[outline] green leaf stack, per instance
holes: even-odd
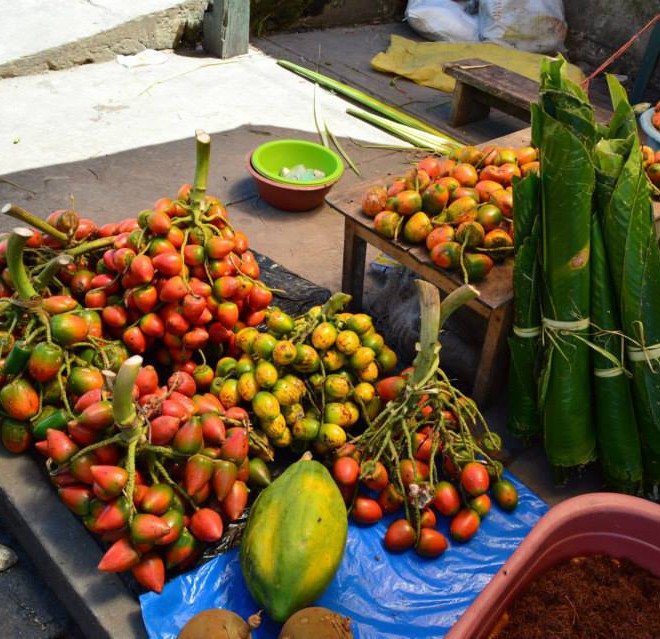
[[[513,207],[516,217],[513,280],[515,293],[513,334],[509,340],[511,356],[509,394],[509,431],[519,437],[528,438],[539,433],[541,427],[538,409],[538,391],[537,386],[541,324],[539,300],[539,274],[538,247],[540,236],[539,206],[540,182],[538,175],[532,173],[522,179],[515,181],[513,188]]]
[[[607,136],[596,145],[594,153],[598,181],[597,200],[605,248],[620,311],[623,331],[628,340],[627,353],[628,367],[632,374],[632,387],[641,444],[646,490],[656,496],[660,483],[660,254],[653,218],[649,184],[644,174],[639,139],[637,135],[634,113],[620,84],[610,76],[608,82],[615,112]]]
[[[591,353],[587,341],[590,325],[590,254],[592,199],[595,186],[595,175],[590,151],[596,136],[594,114],[586,96],[579,87],[565,78],[563,73],[564,59],[546,59],[542,64],[540,107],[532,111],[540,137],[542,246],[541,257],[543,281],[542,298],[543,328],[546,347],[540,394],[543,429],[546,454],[551,464],[558,469],[582,465],[596,459],[596,442],[591,409]]]
[[[615,78],[607,77],[614,110],[609,126],[597,125],[588,97],[580,87],[565,78],[562,57],[542,62],[539,104],[532,105],[532,142],[539,148],[540,178],[528,177],[514,183],[515,264],[514,269],[514,333],[510,341],[512,360],[510,379],[510,432],[526,438],[541,430],[549,463],[563,476],[563,469],[592,462],[598,454],[606,484],[619,491],[636,494],[644,487],[646,494],[657,499],[660,493],[660,251],[653,218],[649,184],[644,173],[635,116],[623,88]],[[535,338],[540,323],[541,338]],[[538,405],[535,393],[538,379]]]

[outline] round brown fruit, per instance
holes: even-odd
[[[456,241],[463,246],[470,248],[474,248],[479,246],[483,243],[485,235],[484,227],[476,221],[468,221],[459,225],[456,231]]]
[[[513,200],[513,196],[511,191],[503,188],[502,190],[496,191],[491,194],[490,203],[495,205],[501,210],[503,215],[508,218],[512,218]]]
[[[485,231],[489,232],[499,227],[503,219],[502,213],[498,207],[493,204],[487,203],[480,206],[477,212],[477,220],[483,227]]]
[[[281,629],[278,639],[352,639],[354,635],[351,630],[351,623],[350,619],[342,616],[326,608],[318,607],[309,607],[298,611],[289,618]]]
[[[238,615],[228,610],[216,609],[209,609],[201,612],[192,617],[185,625],[176,639],[250,639],[252,627]]]
[[[466,196],[453,201],[445,211],[446,222],[450,224],[457,225],[469,221],[476,220],[477,216],[477,201],[473,198],[469,196]]]
[[[422,209],[422,199],[420,193],[414,190],[405,190],[392,197],[388,198],[386,205],[386,210],[395,211],[401,215],[408,216],[414,214]]]
[[[450,194],[448,188],[444,185],[438,182],[434,182],[426,189],[422,197],[423,210],[430,215],[435,215],[441,212],[448,203]]]
[[[540,163],[537,161],[533,161],[520,166],[520,169],[522,177],[525,177],[531,173],[539,174],[540,170]]]
[[[374,227],[376,232],[383,237],[389,239],[393,239],[396,233],[399,224],[402,218],[399,214],[391,211],[383,211],[374,217]]]
[[[468,275],[468,279],[470,282],[479,281],[488,275],[494,266],[494,262],[492,258],[482,253],[464,253],[464,264]]]
[[[424,192],[431,182],[431,179],[427,172],[422,169],[413,168],[406,173],[405,180],[407,189],[417,191],[421,193]]]
[[[438,531],[431,528],[421,528],[419,538],[416,545],[416,551],[420,556],[428,558],[434,558],[440,556],[447,548],[447,542],[444,536]]]
[[[443,242],[447,242],[454,241],[455,237],[455,231],[454,227],[448,224],[443,224],[433,229],[426,238],[426,245],[429,252],[434,246]]]
[[[467,163],[460,163],[453,168],[450,174],[450,176],[454,178],[459,182],[461,186],[468,187],[474,187],[478,181],[479,177],[475,167]]]
[[[479,462],[470,462],[463,467],[461,472],[460,481],[462,487],[468,495],[475,497],[485,493],[488,490],[490,482],[488,471],[485,465]]]
[[[461,245],[456,242],[444,242],[434,246],[430,253],[430,259],[438,267],[448,270],[455,270],[460,264],[462,249]]]
[[[434,228],[427,214],[421,211],[419,211],[408,218],[403,228],[403,239],[410,243],[417,244],[424,242],[426,238]]]
[[[500,190],[504,188],[499,182],[487,179],[480,179],[480,181],[475,185],[475,189],[479,195],[479,201],[483,203],[489,201],[491,196],[493,192]]]
[[[384,544],[386,549],[391,552],[402,552],[412,547],[415,542],[415,531],[411,524],[405,519],[393,521],[390,525],[384,537]]]
[[[517,163],[521,166],[534,161],[538,160],[538,150],[533,147],[530,146],[526,147],[522,147],[516,151],[516,155]]]
[[[469,509],[463,509],[453,518],[450,524],[450,534],[453,539],[461,543],[466,542],[474,536],[478,530],[480,525],[480,518],[476,511]]]
[[[425,171],[429,177],[433,180],[439,177],[441,168],[440,160],[434,156],[429,156],[424,158],[417,163],[417,169]]]
[[[513,240],[509,234],[503,229],[494,229],[487,233],[484,239],[483,244],[484,248],[488,249],[493,252],[488,254],[495,260],[503,259],[509,255],[513,248]]]
[[[362,206],[362,210],[368,217],[372,218],[385,209],[388,195],[387,194],[387,190],[381,186],[373,186],[366,191],[363,197],[361,205]]]
[[[447,481],[441,481],[436,486],[434,491],[432,503],[441,515],[448,516],[453,516],[460,510],[461,504],[461,498],[457,488],[451,483]]]
[[[499,507],[506,511],[511,511],[515,509],[518,503],[518,493],[514,485],[509,480],[502,479],[495,482],[492,487],[492,493],[495,500]]]

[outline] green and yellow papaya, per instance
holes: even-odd
[[[347,513],[341,494],[327,469],[306,454],[300,461],[292,465],[259,495],[252,508],[242,541],[240,556],[243,573],[249,591],[274,621],[283,622],[294,613],[310,605],[323,593],[336,573],[344,553],[347,535]]]

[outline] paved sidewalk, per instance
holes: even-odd
[[[20,0],[16,2],[3,2],[0,26],[0,77],[14,76],[41,72],[111,59],[118,53],[125,54],[135,53],[147,48],[161,49],[173,47],[186,32],[199,29],[208,0],[57,0],[53,3],[39,0]]]
[[[259,129],[275,126],[315,133],[313,106],[314,85],[277,65],[275,60],[252,47],[248,54],[227,60],[221,60],[201,55],[184,55],[171,52],[163,53],[163,64],[129,69],[114,61],[45,74],[0,80],[0,175],[28,169],[77,161],[191,137],[199,127],[213,133],[227,131],[243,126]],[[345,113],[348,102],[321,89],[321,110],[334,134],[343,137],[354,137],[371,143],[402,144],[398,140]]]

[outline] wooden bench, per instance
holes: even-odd
[[[363,182],[343,191],[332,191],[326,199],[327,203],[344,216],[344,243],[342,281],[342,290],[353,296],[351,309],[356,310],[362,308],[367,243],[374,246],[437,287],[446,295],[464,283],[457,273],[439,270],[431,261],[426,247],[385,239],[375,232],[372,220],[364,215],[361,210],[362,195],[371,185],[384,183],[380,180]],[[486,330],[471,395],[479,404],[487,404],[493,397],[505,378],[507,359],[506,339],[512,325],[513,313],[512,264],[510,260],[501,265],[497,265],[483,281],[475,285],[481,295],[467,306],[486,321]]]
[[[449,123],[453,128],[488,117],[491,106],[529,123],[531,116],[530,104],[538,100],[539,83],[528,78],[499,66],[480,59],[465,59],[443,64],[443,71],[456,80]],[[596,119],[602,122],[607,122],[612,114],[608,111],[598,107],[594,107]]]

